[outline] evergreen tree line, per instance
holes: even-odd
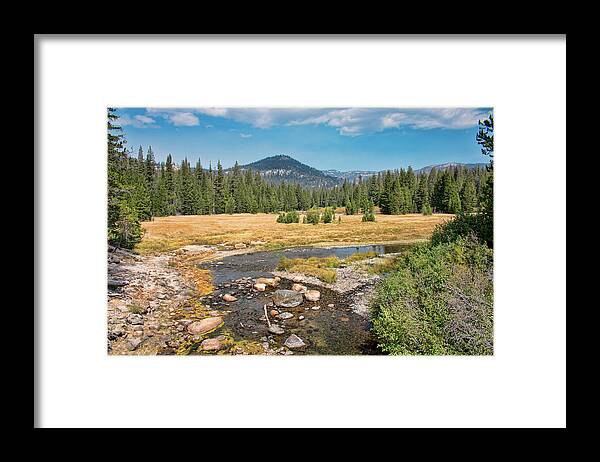
[[[283,211],[306,210],[315,207],[346,207],[348,214],[362,213],[374,206],[379,206],[383,214],[429,213],[434,212],[448,213],[473,212],[480,206],[483,188],[488,174],[486,168],[470,169],[461,166],[441,171],[432,170],[424,174],[415,174],[411,168],[383,172],[365,179],[360,178],[354,183],[346,181],[341,186],[314,188],[306,187],[294,182],[269,183],[259,172],[241,168],[237,163],[230,171],[225,172],[219,160],[215,169],[210,165],[206,170],[198,160],[193,167],[186,158],[179,164],[175,165],[170,154],[164,162],[156,163],[151,146],[146,152],[140,146],[137,157],[125,156],[122,169],[129,185],[134,185],[133,205],[140,220],[147,220],[154,216],[248,213],[271,213]]]

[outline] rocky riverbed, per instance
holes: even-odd
[[[338,277],[336,283],[328,284],[310,276],[274,271],[280,257],[293,255],[306,256],[338,254],[343,256],[374,247],[368,246],[334,249],[306,248],[254,253],[253,245],[228,248],[221,246],[187,246],[177,251],[155,256],[141,256],[124,250],[108,248],[108,354],[256,354],[279,355],[308,354],[377,354],[370,332],[366,305],[379,276],[361,270],[370,260],[363,260],[361,265],[348,265],[337,269]],[[210,272],[211,287],[199,285],[195,279],[198,271]]]

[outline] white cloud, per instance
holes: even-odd
[[[154,124],[155,122],[156,121],[152,118],[144,115],[137,115],[133,118],[140,122],[144,124]]]
[[[240,133],[240,137],[243,138],[248,138],[252,137],[252,134],[250,134]]]
[[[168,120],[169,118],[170,122],[177,126],[194,126],[199,125],[199,118],[193,114],[189,112],[180,112],[182,113],[177,113],[169,115]]]
[[[435,128],[458,129],[471,127],[476,125],[478,120],[487,117],[488,110],[472,108],[412,109],[380,108],[305,109],[301,108],[296,109],[240,108],[198,108],[197,111],[208,115],[227,118],[259,128],[267,128],[278,125],[291,125],[324,124],[337,128],[340,134],[348,136],[354,136],[407,126],[417,129],[431,129]]]
[[[170,123],[176,126],[198,126],[201,120],[194,114],[195,110],[193,109],[183,109],[161,108],[147,108],[146,111],[150,114],[154,114],[165,119]]]
[[[416,109],[368,108],[351,108],[335,110],[302,120],[290,121],[289,125],[308,124],[325,124],[337,128],[340,134],[350,136],[357,136],[363,134],[380,132],[386,129],[397,128],[404,126],[420,129],[430,129],[435,128],[458,129],[471,127],[476,125],[479,119],[485,118],[489,111],[480,109],[468,108],[442,109]]]
[[[475,126],[478,120],[486,117],[490,110],[477,108],[440,108],[418,109],[386,108],[224,108],[188,108],[184,109],[148,108],[146,113],[164,118],[174,125],[190,126],[199,125],[200,121],[197,114],[204,114],[214,117],[222,117],[263,129],[283,125],[326,125],[336,128],[342,136],[356,136],[405,127],[417,129],[432,129],[436,128],[453,129],[461,129]]]
[[[136,115],[131,118],[128,114],[123,114],[119,116],[118,124],[121,126],[131,126],[137,128],[157,128],[156,122],[153,118],[143,115]]]

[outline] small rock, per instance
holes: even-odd
[[[246,244],[242,243],[237,243],[239,244],[235,244],[234,247],[236,249],[245,249],[247,247]]]
[[[304,293],[308,290],[306,286],[296,283],[292,285],[292,290],[297,292]]]
[[[139,325],[143,324],[143,317],[139,314],[130,314],[127,318],[127,320],[130,324],[135,325]]]
[[[305,296],[306,300],[314,302],[319,300],[321,295],[319,291],[317,290],[309,290],[305,293],[304,294],[304,298]]]
[[[287,312],[284,312],[280,314],[279,313],[278,318],[283,320],[292,318],[295,316],[291,313]]]
[[[329,308],[333,308],[334,306],[334,304],[329,304],[327,305]]]
[[[266,286],[275,287],[277,286],[279,281],[278,278],[266,278],[262,277],[256,279],[255,282],[259,284],[265,284]]]
[[[313,310],[319,310],[320,308],[320,306],[314,306],[310,308]]]
[[[223,295],[223,300],[227,302],[233,302],[237,300],[237,298],[230,294],[227,294]]]
[[[214,338],[215,339],[206,339],[201,342],[200,347],[203,351],[216,351],[220,350],[222,346],[221,343],[218,339]]]
[[[297,318],[300,320],[302,320],[306,318],[302,315],[301,315]]]
[[[292,281],[296,283],[304,282],[304,277],[299,275],[292,277]]]
[[[274,334],[280,335],[284,333],[285,331],[281,328],[280,327],[275,325],[271,325],[271,327],[269,327],[268,331]]]
[[[255,283],[253,287],[258,291],[265,291],[266,287],[266,284],[262,283]]]
[[[276,316],[280,313],[276,310],[271,310],[270,312],[271,316]]]
[[[194,322],[187,326],[188,331],[193,334],[204,334],[209,332],[217,328],[223,321],[222,317],[210,317]]]
[[[134,350],[142,343],[142,339],[136,338],[132,338],[127,340],[127,347],[129,351],[133,351]]]
[[[226,336],[224,335],[220,335],[215,338],[220,341],[221,341],[221,342],[226,340]]]
[[[305,346],[305,344],[300,337],[299,337],[295,334],[291,334],[286,340],[284,344],[286,347],[291,348],[300,348],[304,346]]]

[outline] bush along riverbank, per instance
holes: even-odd
[[[395,260],[388,277],[379,283],[370,306],[372,329],[381,350],[389,354],[410,355],[493,355],[493,122],[491,114],[488,119],[480,122],[476,139],[484,155],[489,156],[490,160],[487,170],[489,174],[482,188],[481,207],[475,212],[462,212],[453,220],[437,226],[429,243],[417,245]]]
[[[435,245],[430,243],[418,245],[399,257],[393,270],[378,286],[371,307],[373,330],[382,351],[391,354],[412,355],[493,355],[493,276],[492,269],[493,259],[492,250],[472,236],[460,237],[453,242]]]

